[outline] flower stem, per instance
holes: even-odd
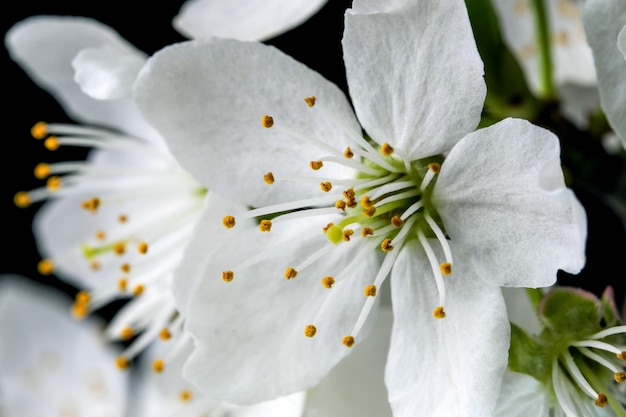
[[[538,51],[539,89],[539,93],[542,99],[551,100],[556,98],[556,91],[553,78],[553,70],[551,54],[551,48],[550,29],[547,14],[546,6],[544,0],[533,0],[531,1],[534,18],[535,38]]]

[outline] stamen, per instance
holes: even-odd
[[[328,289],[332,288],[335,282],[335,280],[333,277],[329,276],[325,276],[321,281],[323,286]]]
[[[606,406],[608,402],[607,396],[605,394],[601,393],[599,393],[598,396],[595,401],[595,405],[602,408]]]
[[[95,271],[99,270],[100,268],[100,263],[96,260],[91,260],[90,264],[90,268]]]
[[[445,304],[445,294],[446,296],[445,286],[441,272],[439,268],[439,264],[437,260],[433,250],[424,234],[421,229],[418,229],[417,234],[418,234],[418,238],[422,246],[425,251],[430,264],[436,282],[437,288],[439,295],[439,305],[433,314],[438,311],[440,307],[443,313],[443,307]]]
[[[320,188],[323,192],[327,192],[331,191],[332,187],[332,183],[328,181],[320,183]]]
[[[420,186],[420,191],[424,192],[438,172],[436,172],[432,169],[430,169],[430,165],[436,166],[434,165],[436,164],[429,164],[429,168],[426,172]]]
[[[381,244],[381,248],[383,251],[384,252],[388,252],[393,250],[394,248],[395,247],[391,245],[391,239],[387,239],[389,238],[385,239],[384,239]]]
[[[445,256],[446,262],[451,264],[453,263],[452,258],[452,253],[449,245],[448,240],[439,226],[428,212],[429,211],[425,211],[424,217],[431,229],[435,234],[440,244]]]
[[[269,220],[262,220],[260,223],[259,228],[261,232],[270,232],[272,226],[272,222]]]
[[[387,143],[386,142],[381,145],[381,153],[386,157],[391,155],[394,151],[393,147],[392,147]]]
[[[262,119],[262,126],[265,128],[270,128],[273,126],[274,122],[273,118],[272,117],[268,115],[264,115]]]
[[[103,230],[99,230],[95,233],[95,237],[96,239],[101,241],[105,240],[106,236],[106,234]]]
[[[437,174],[439,173],[441,169],[441,165],[438,163],[433,162],[433,163],[428,164],[428,168],[435,174]]]
[[[37,268],[38,272],[42,275],[48,275],[52,274],[54,269],[54,265],[52,261],[48,259],[43,259],[38,262]]]
[[[349,348],[350,348],[354,345],[355,341],[355,340],[353,336],[344,336],[342,340],[342,344]]]
[[[368,227],[364,227],[361,231],[361,235],[364,239],[367,236],[372,236],[374,235],[374,231],[373,229]]]
[[[130,363],[129,359],[123,356],[120,356],[116,358],[115,363],[118,369],[123,370],[127,369],[129,367]]]
[[[310,324],[308,325],[306,325],[304,331],[305,336],[310,338],[314,337],[317,331],[316,327],[314,325]]]
[[[360,201],[361,206],[367,209],[373,206],[375,206],[367,195],[363,195]]]
[[[234,216],[228,215],[223,218],[223,226],[229,229],[234,227],[236,223],[235,224],[235,220]]]
[[[128,282],[126,278],[121,278],[117,281],[118,287],[118,288],[121,292],[125,292],[127,290]]]
[[[134,336],[134,332],[132,328],[128,326],[127,326],[123,328],[120,334],[120,339],[123,341],[127,341],[131,339]]]
[[[349,146],[343,151],[345,152],[343,154],[345,158],[350,159],[354,156],[354,154]]]
[[[191,400],[192,396],[192,394],[190,390],[184,390],[180,392],[179,399],[183,402],[187,402]]]
[[[445,276],[449,276],[452,272],[452,264],[448,262],[445,262],[440,264],[440,269],[441,273]]]
[[[265,183],[270,185],[274,183],[276,181],[272,172],[269,172],[264,175],[264,181]]]
[[[60,143],[56,136],[50,136],[44,141],[44,145],[48,150],[53,151],[57,150],[60,146]]]
[[[369,285],[365,287],[364,292],[365,296],[370,297],[375,297],[377,292],[377,289],[375,285]]]
[[[159,336],[159,337],[162,341],[166,341],[171,339],[172,335],[169,329],[168,328],[164,328],[160,331]]]
[[[308,107],[312,107],[314,106],[316,101],[316,97],[315,96],[311,96],[304,99]]]
[[[288,267],[286,270],[284,275],[287,280],[289,280],[294,278],[297,276],[298,272],[297,270],[291,267]]]
[[[22,208],[24,208],[29,207],[32,201],[28,193],[23,191],[19,191],[21,192],[16,193],[14,197],[14,203],[17,207]]]
[[[435,308],[433,312],[433,316],[438,319],[442,319],[446,317],[445,310],[444,312],[444,307],[440,306],[439,306]]]
[[[322,168],[323,166],[323,162],[321,161],[311,161],[309,164],[311,169],[314,170],[318,170]]]
[[[594,390],[576,365],[571,355],[567,349],[563,351],[561,357],[563,358],[570,375],[580,388],[584,391],[592,398],[598,398],[599,394]]]
[[[368,217],[372,217],[374,216],[376,212],[376,207],[374,206],[372,206],[366,209],[362,212],[363,214],[364,215]]]
[[[48,178],[46,185],[47,189],[52,192],[57,191],[61,188],[62,184],[61,178],[57,176],[53,176],[53,177]]]
[[[157,373],[161,373],[163,371],[164,367],[164,361],[161,359],[157,359],[153,361],[152,367],[153,371]]]
[[[50,174],[50,168],[49,164],[45,163],[39,163],[34,169],[34,173],[35,177],[39,179],[43,179],[47,178]]]
[[[351,229],[345,229],[343,232],[343,239],[345,242],[349,242],[350,241],[350,237],[354,234],[354,231]]]
[[[148,251],[148,244],[145,242],[141,242],[138,246],[138,252],[141,254],[146,254]]]
[[[626,372],[620,371],[621,372],[616,372],[614,375],[614,379],[617,383],[621,383],[625,381],[626,379]]]
[[[141,295],[144,291],[145,289],[144,285],[140,284],[139,284],[135,286],[133,290],[133,296],[137,297]]]
[[[48,132],[48,130],[47,123],[40,121],[35,124],[31,129],[31,134],[35,139],[40,140],[47,136]]]
[[[115,254],[119,256],[123,255],[125,253],[125,249],[126,247],[124,242],[119,242],[115,244],[113,249]]]
[[[129,263],[125,263],[120,266],[121,271],[125,273],[129,273],[131,269],[131,267]]]
[[[397,228],[401,227],[404,223],[400,217],[396,215],[391,218],[390,222],[393,226]]]
[[[91,212],[92,213],[96,213],[98,208],[99,207],[101,202],[99,198],[98,197],[94,197],[90,199],[83,201],[81,205],[81,208]]]
[[[122,223],[126,223],[128,220],[128,216],[124,214],[120,214],[118,217],[118,222]]]
[[[337,200],[335,204],[335,208],[339,209],[345,212],[347,203],[345,201],[341,200]]]

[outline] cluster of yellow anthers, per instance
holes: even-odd
[[[320,178],[319,187],[325,196],[249,210],[241,217],[260,219],[259,228],[260,232],[271,232],[274,222],[284,221],[292,216],[300,218],[307,215],[330,214],[338,215],[337,223],[329,223],[322,228],[331,246],[346,242],[356,242],[360,249],[355,258],[360,259],[378,248],[390,258],[384,261],[374,281],[363,289],[366,301],[359,318],[350,336],[343,337],[342,343],[350,348],[371,309],[377,290],[388,275],[400,249],[410,240],[417,239],[427,255],[439,293],[439,304],[433,311],[433,316],[438,319],[444,318],[445,285],[442,277],[452,274],[452,255],[441,221],[430,198],[443,158],[439,155],[415,161],[408,161],[397,155],[393,147],[387,143],[377,146],[362,136],[360,132],[345,132],[351,142],[345,150],[341,151],[303,132],[296,132],[293,127],[281,124],[268,114],[261,118],[262,127],[281,131],[291,137],[314,145],[330,155],[309,162],[310,170],[320,171],[326,162],[341,164],[356,171],[354,178],[338,179]],[[286,267],[284,277],[288,280],[295,279],[302,270],[323,257],[329,248],[325,246],[299,265]],[[316,97],[312,96],[303,99],[308,107],[318,109],[326,117],[333,119],[332,111],[326,110]],[[324,287],[330,289],[348,275],[346,270],[337,275],[323,277],[321,282]],[[445,262],[438,262],[435,252],[429,243],[433,238],[438,241],[445,256]],[[235,216],[228,215],[223,218],[223,226],[230,229],[236,226]],[[222,279],[229,283],[235,278],[236,268],[222,272]],[[279,179],[270,171],[263,176],[265,184],[274,185]],[[314,337],[318,331],[314,324],[307,324],[304,329],[305,336]],[[358,240],[352,238],[359,233],[363,239]],[[300,178],[284,178],[291,182]],[[333,121],[340,126],[341,122]]]

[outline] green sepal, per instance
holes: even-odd
[[[573,288],[557,287],[545,296],[539,308],[539,319],[544,324],[548,331],[541,334],[550,335],[550,339],[567,341],[585,338],[592,334],[602,330],[602,309],[600,301],[595,295],[584,290]]]
[[[544,345],[537,341],[537,339],[515,324],[511,323],[511,341],[508,366],[509,370],[529,375],[542,382],[545,381],[548,375],[548,350]]]

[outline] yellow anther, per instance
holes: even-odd
[[[234,272],[230,270],[222,272],[222,280],[225,282],[231,282],[234,278]]]
[[[126,246],[124,242],[118,242],[114,245],[113,249],[114,253],[119,256],[123,255],[124,254],[126,250]]]
[[[394,151],[393,147],[392,147],[387,143],[383,143],[381,146],[381,153],[385,156],[390,156]]]
[[[367,216],[368,217],[372,217],[374,216],[376,212],[376,208],[375,206],[371,206],[363,211],[363,215]]]
[[[311,169],[314,170],[318,170],[322,168],[323,166],[323,162],[321,161],[311,161],[309,164]]]
[[[86,291],[79,291],[75,296],[75,303],[86,304],[91,300],[91,295]]]
[[[47,189],[52,192],[57,191],[61,188],[62,184],[61,178],[57,176],[53,176],[47,179],[46,185]]]
[[[438,319],[442,319],[446,317],[446,315],[443,306],[438,306],[438,307],[434,309],[433,314],[434,317]]]
[[[365,227],[361,230],[361,235],[364,239],[367,236],[373,236],[374,232],[373,228]]]
[[[333,226],[334,226],[334,223],[331,222],[329,223],[322,229],[324,233],[327,233],[329,229]]]
[[[129,273],[131,269],[131,267],[129,263],[125,263],[120,266],[121,271],[125,273]]]
[[[625,381],[626,379],[626,372],[618,372],[614,374],[614,378],[617,383],[620,383]]]
[[[355,198],[352,198],[347,201],[347,206],[350,208],[354,208],[358,205]]]
[[[123,328],[120,333],[120,339],[124,341],[126,341],[130,339],[134,336],[134,332],[132,328],[128,326],[127,326]]]
[[[99,198],[97,197],[93,197],[93,198],[86,200],[81,203],[81,208],[82,208],[91,212],[92,213],[96,213],[98,208],[99,208],[101,202]]]
[[[331,191],[332,187],[332,183],[328,181],[326,182],[324,182],[320,183],[320,188],[323,192],[327,192]]]
[[[53,151],[57,150],[60,146],[60,144],[56,136],[50,136],[44,141],[44,145],[48,150]]]
[[[351,229],[345,229],[343,232],[343,239],[345,242],[349,242],[350,241],[350,237],[354,234],[354,231]]]
[[[28,193],[23,191],[19,191],[21,192],[16,193],[14,197],[14,203],[17,207],[21,208],[25,208],[29,206],[31,203],[31,199]]]
[[[428,163],[428,167],[433,173],[437,174],[439,173],[441,169],[441,165],[438,163],[434,162],[429,164]]]
[[[99,230],[95,233],[95,237],[96,239],[101,241],[105,240],[106,236],[106,234],[103,230]]]
[[[296,277],[298,273],[294,268],[290,267],[289,266],[286,270],[284,275],[287,280],[288,280],[292,279]]]
[[[259,225],[259,228],[261,232],[268,232],[270,231],[272,226],[272,222],[269,220],[262,220]]]
[[[391,245],[391,239],[387,239],[389,238],[385,239],[381,242],[381,248],[384,252],[388,252],[394,249],[394,246]]]
[[[145,254],[148,252],[149,246],[147,243],[148,242],[141,242],[138,246],[138,252],[141,254]]]
[[[626,351],[622,351],[621,353],[616,354],[616,356],[617,358],[622,360],[626,360]]]
[[[137,284],[133,289],[133,296],[137,297],[138,296],[139,296],[144,292],[145,288],[145,286],[141,284]]]
[[[339,209],[343,211],[345,211],[346,207],[346,202],[342,200],[337,200],[335,204],[335,208]]]
[[[309,108],[314,106],[316,102],[316,97],[314,96],[310,96],[312,97],[306,97],[304,100]]]
[[[128,220],[128,216],[124,214],[120,214],[119,216],[118,214],[118,222],[122,223],[126,223]]]
[[[355,340],[353,336],[344,336],[342,340],[342,344],[349,348],[350,348],[354,345],[355,341]]]
[[[39,179],[43,179],[47,178],[50,174],[50,168],[49,164],[45,163],[39,163],[34,169],[34,173],[35,177]]]
[[[90,268],[95,271],[99,270],[101,265],[100,264],[97,260],[94,260],[90,261]]]
[[[265,183],[270,185],[274,183],[275,181],[275,179],[272,172],[269,172],[265,174],[263,178]]]
[[[228,228],[229,229],[234,227],[236,223],[235,221],[235,217],[230,215],[224,216],[223,223],[224,227]]]
[[[452,272],[452,264],[448,262],[445,262],[440,264],[440,270],[443,275],[446,276],[450,275]]]
[[[129,367],[130,363],[129,359],[123,356],[120,356],[116,358],[115,363],[118,369],[123,370],[127,369]]]
[[[390,222],[393,226],[397,228],[401,227],[404,223],[402,219],[398,216],[396,215],[391,218]]]
[[[335,282],[335,280],[333,277],[329,276],[325,276],[321,281],[323,286],[328,289],[332,288]]]
[[[343,195],[347,200],[352,199],[356,197],[356,193],[354,192],[353,188],[350,188],[342,192]]]
[[[43,259],[38,262],[37,269],[40,274],[44,275],[48,275],[52,274],[54,269],[54,265],[52,261],[48,259]]]
[[[354,155],[354,153],[352,152],[350,147],[347,147],[344,151],[343,155],[344,155],[345,158],[349,159],[353,157]]]
[[[48,132],[47,123],[40,121],[35,124],[31,129],[31,134],[35,139],[40,140],[47,136]]]
[[[166,341],[171,339],[172,335],[169,329],[167,328],[163,328],[160,333],[159,336],[159,337],[162,341]]]
[[[192,397],[192,395],[191,391],[187,390],[182,390],[179,395],[179,399],[184,402],[190,401]]]
[[[608,399],[606,395],[602,393],[599,393],[598,396],[595,401],[595,405],[599,407],[604,407],[607,405],[608,401]]]
[[[161,373],[163,371],[164,367],[164,361],[161,359],[157,359],[153,361],[152,367],[153,371],[157,373]]]
[[[82,319],[86,317],[88,313],[88,304],[78,303],[73,303],[71,307],[71,313],[74,318],[78,320]]]
[[[306,324],[304,331],[305,336],[311,338],[315,336],[317,330],[315,326],[311,324],[307,325]]]
[[[264,115],[262,119],[262,126],[266,128],[270,128],[273,126],[274,122],[273,118],[272,117],[268,115]]]
[[[118,289],[122,292],[123,292],[127,290],[128,282],[126,278],[121,278],[117,280]]]
[[[365,296],[370,297],[375,297],[377,292],[377,289],[375,285],[367,285],[364,290],[364,292]]]
[[[374,206],[370,199],[367,195],[363,195],[360,201],[361,206],[367,209]]]

